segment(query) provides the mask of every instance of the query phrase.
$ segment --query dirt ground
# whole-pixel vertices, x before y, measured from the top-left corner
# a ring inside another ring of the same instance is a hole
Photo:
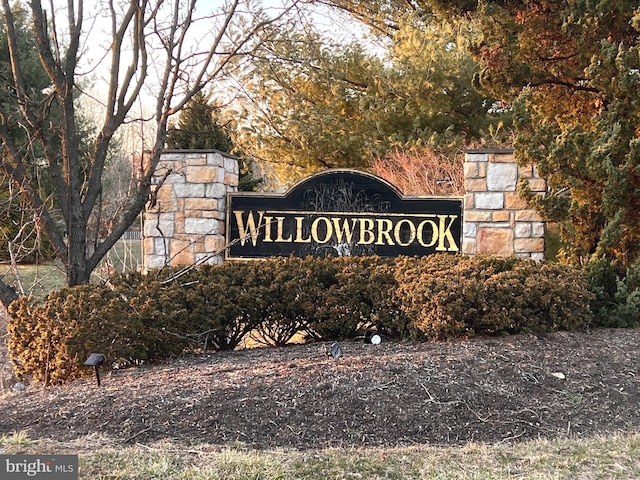
[[[471,441],[499,442],[540,438],[582,437],[617,432],[637,432],[640,427],[640,329],[484,338],[447,343],[415,343],[384,341],[378,346],[353,341],[341,343],[344,354],[339,360],[326,355],[327,344],[256,349],[181,358],[169,362],[103,374],[100,389],[92,376],[60,387],[46,388],[31,384],[26,391],[6,394],[0,398],[0,435],[26,430],[31,438],[49,438],[64,441],[98,432],[122,444],[149,443],[163,439],[188,444],[203,442],[220,445],[239,442],[253,448],[289,447],[298,449],[425,444],[456,445]]]

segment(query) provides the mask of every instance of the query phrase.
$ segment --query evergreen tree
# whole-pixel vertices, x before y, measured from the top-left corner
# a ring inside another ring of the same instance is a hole
[[[563,243],[562,255],[569,261],[582,263],[602,257],[627,266],[640,258],[640,53],[640,9],[637,1],[628,0],[526,1],[504,0],[374,0],[365,3],[356,0],[326,0],[329,4],[355,15],[381,35],[394,36],[401,28],[400,18],[411,11],[417,28],[428,30],[430,19],[441,15],[454,21],[465,19],[466,47],[481,67],[474,76],[475,89],[500,102],[493,105],[514,115],[516,157],[523,163],[534,162],[550,186],[545,199],[533,196],[524,184],[520,191],[529,197],[547,219],[558,223]]]
[[[197,149],[218,150],[229,154],[233,149],[233,143],[229,135],[219,123],[218,109],[210,103],[206,95],[202,92],[198,92],[186,105],[178,120],[176,125],[171,125],[167,131],[166,146],[171,149]]]
[[[35,219],[37,212],[32,211],[24,199],[20,190],[11,184],[11,179],[0,171],[0,261],[34,261],[39,258],[50,258],[53,252],[46,236],[41,236]],[[16,39],[21,57],[25,66],[25,85],[33,95],[41,101],[45,98],[44,92],[48,86],[47,77],[42,65],[38,61],[38,54],[34,37],[28,33],[28,15],[19,3],[14,6],[17,31]],[[32,142],[26,130],[18,122],[12,122],[8,133],[14,140],[15,144],[20,146],[28,166],[28,172],[41,195],[52,206],[52,185],[47,172],[41,168],[40,162],[43,152],[37,143]],[[0,16],[0,83],[3,87],[3,93],[0,97],[0,112],[12,119],[19,116],[19,108],[15,85],[12,79],[11,68],[4,18]],[[0,160],[5,158],[5,148],[0,141]]]
[[[242,146],[254,155],[276,165],[282,179],[288,181],[321,169],[344,167],[369,168],[375,159],[397,150],[407,151],[427,145],[442,151],[454,152],[470,141],[476,141],[506,118],[491,111],[493,99],[479,93],[472,87],[472,78],[477,72],[477,64],[465,48],[467,40],[461,33],[465,28],[464,22],[448,22],[436,16],[423,20],[419,15],[400,12],[385,42],[387,49],[375,54],[362,43],[332,44],[320,33],[294,25],[288,30],[280,30],[273,40],[264,44],[265,51],[254,63],[243,82],[249,122],[243,133]]]
[[[477,39],[471,50],[483,67],[476,77],[477,87],[501,99],[513,108],[517,133],[515,145],[518,158],[523,162],[534,162],[542,176],[548,180],[549,192],[545,200],[530,196],[547,219],[559,222],[564,243],[563,254],[574,262],[585,262],[595,258],[607,258],[627,266],[640,258],[640,21],[638,1],[619,0],[537,2],[494,1],[490,2],[433,2],[452,13],[472,14],[476,19]]]
[[[186,105],[179,117],[177,125],[171,125],[167,131],[166,146],[171,149],[193,149],[216,150],[227,153],[233,153],[234,149],[233,141],[225,129],[219,122],[219,109],[213,105],[209,98],[202,92],[198,92]],[[261,179],[254,178],[251,161],[238,155],[239,168],[240,172],[238,187],[240,191],[255,191],[261,183]]]

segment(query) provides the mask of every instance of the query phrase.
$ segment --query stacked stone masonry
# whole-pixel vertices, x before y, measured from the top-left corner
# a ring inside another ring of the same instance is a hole
[[[237,158],[217,151],[174,151],[164,152],[152,181],[152,200],[144,213],[143,254],[145,269],[200,263],[221,263],[224,259],[227,193],[237,191],[239,173]],[[518,166],[511,150],[467,151],[464,165],[465,185],[462,253],[467,255],[484,254],[489,255],[529,257],[539,261],[545,258],[545,224],[539,215],[516,193],[518,182],[525,177],[532,191],[544,196],[546,192],[546,181],[538,176],[534,166]]]
[[[147,207],[144,220],[143,241],[143,253],[145,269],[158,268],[167,265],[185,265],[197,263],[222,263],[224,256],[225,238],[226,194],[237,191],[239,173],[237,160],[232,156],[216,151],[169,151],[163,153],[152,181],[152,201]]]
[[[524,178],[528,180],[531,190],[541,195],[546,194],[546,181],[538,176],[535,166],[522,167],[516,162],[512,150],[467,151],[464,165],[465,183],[463,241],[463,253],[468,255],[481,254],[491,255],[529,257],[539,261],[545,258],[545,224],[537,212],[529,206],[519,195],[516,190],[519,181]]]

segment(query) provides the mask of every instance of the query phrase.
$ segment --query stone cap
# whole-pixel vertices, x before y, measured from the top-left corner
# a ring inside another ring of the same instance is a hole
[[[163,153],[200,153],[204,154],[209,153],[217,153],[223,156],[230,158],[239,159],[239,157],[230,153],[215,149],[163,149]]]
[[[486,148],[484,149],[465,149],[463,153],[476,154],[510,154],[514,152],[514,148]]]

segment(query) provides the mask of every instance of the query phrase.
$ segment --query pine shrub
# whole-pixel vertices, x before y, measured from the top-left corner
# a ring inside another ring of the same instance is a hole
[[[406,270],[398,269],[399,289],[405,314],[413,320],[415,326],[426,338],[440,340],[484,334],[517,333],[532,331],[553,331],[561,329],[576,329],[588,323],[590,318],[589,302],[592,297],[588,290],[586,276],[580,270],[555,264],[546,264],[516,258],[444,256],[438,255],[411,262]]]
[[[340,268],[335,275],[335,281],[325,293],[325,314],[313,322],[312,327],[319,338],[328,339],[352,338],[370,331],[376,331],[387,336],[399,336],[407,332],[408,322],[402,311],[396,291],[398,285],[395,276],[394,260],[368,256],[366,257],[345,257],[333,260]]]
[[[283,346],[298,335],[309,340],[328,340],[352,338],[373,330],[391,337],[445,340],[462,336],[576,329],[591,322],[591,306],[599,306],[601,316],[615,314],[617,324],[636,324],[640,307],[640,269],[630,269],[622,280],[607,266],[592,267],[590,271],[549,263],[513,258],[455,256],[443,254],[420,258],[383,259],[376,257],[312,258],[277,258],[252,262],[232,262],[181,269],[163,269],[145,274],[133,273],[114,277],[108,285],[85,285],[52,292],[41,305],[26,296],[11,304],[9,347],[17,374],[49,385],[66,381],[91,371],[81,365],[91,352],[104,353],[110,365],[128,366],[187,353],[236,349],[249,335],[267,345]]]
[[[594,315],[593,326],[624,328],[629,327],[637,327],[640,323],[640,260],[626,268],[621,268],[605,259],[599,259],[591,263],[588,267],[589,288],[593,294],[592,309]]]
[[[307,337],[318,338],[323,335],[316,328],[326,316],[327,297],[326,293],[334,282],[338,266],[333,259],[308,257],[304,259],[293,257],[289,258],[276,258],[254,263],[259,272],[258,281],[262,288],[260,312],[261,318],[256,327],[255,338],[260,342],[268,345],[283,346],[300,333]]]
[[[11,319],[9,323],[9,347],[18,377],[30,376],[45,385],[59,383],[80,376],[84,372],[83,363],[91,352],[103,353],[110,361],[124,365],[134,364],[147,359],[149,355],[147,340],[148,331],[138,317],[127,315],[126,305],[122,297],[110,288],[94,285],[84,285],[53,292],[42,305],[37,305],[29,297],[23,297],[11,304]]]

